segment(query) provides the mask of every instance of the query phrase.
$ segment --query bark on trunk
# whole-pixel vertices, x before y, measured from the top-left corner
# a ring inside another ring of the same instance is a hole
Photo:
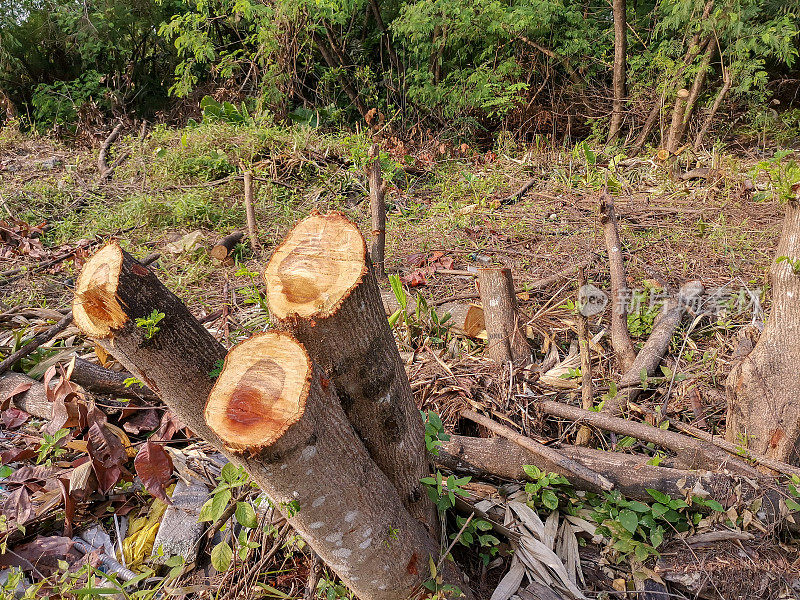
[[[487,268],[479,270],[478,281],[487,334],[487,354],[493,360],[500,363],[512,362],[517,365],[528,364],[531,359],[531,351],[526,337],[524,325],[521,320],[517,302],[511,270],[507,268]]]
[[[244,232],[238,231],[230,234],[221,239],[218,243],[214,245],[210,251],[210,255],[217,260],[221,262],[228,258],[232,253],[235,247],[244,238]]]
[[[627,308],[628,298],[632,292],[628,289],[621,242],[613,198],[605,191],[600,200],[600,221],[603,228],[606,247],[609,255],[609,262],[611,285],[611,341],[621,372],[628,370],[637,356],[629,333],[627,321]]]
[[[367,168],[372,226],[372,242],[370,256],[375,273],[378,278],[386,278],[385,265],[386,214],[385,199],[385,186],[382,177],[378,146],[374,145],[370,151],[370,162]]]
[[[137,384],[127,387],[125,385],[125,380],[133,376],[128,372],[115,372],[85,360],[76,358],[70,378],[72,382],[76,383],[91,393],[105,395],[128,398],[137,398],[150,401],[159,401],[160,397],[147,387],[142,388]]]
[[[767,522],[780,518],[780,503],[785,494],[770,478],[753,478],[712,471],[679,469],[672,466],[668,459],[660,464],[667,466],[655,466],[648,464],[650,457],[610,452],[577,446],[559,445],[556,451],[589,469],[604,473],[614,483],[614,488],[630,499],[651,502],[647,489],[655,489],[676,498],[685,498],[689,490],[701,495],[705,489],[709,496],[727,507],[739,502],[748,505],[758,498],[764,498],[762,509]],[[558,473],[566,477],[575,488],[590,491],[585,481],[555,464],[503,438],[478,438],[454,435],[443,444],[436,459],[437,464],[452,471],[485,477],[490,476],[517,481],[529,479],[523,469],[523,465],[533,465],[545,471]]]
[[[622,124],[624,99],[626,95],[626,50],[627,46],[626,39],[626,0],[613,0],[614,42],[613,87],[613,109],[608,138],[609,142],[615,139],[618,135]]]
[[[194,433],[219,447],[220,442],[215,433],[206,425],[202,412],[213,383],[210,374],[225,357],[226,350],[192,315],[183,303],[163,285],[153,273],[113,242],[101,249],[86,263],[78,279],[73,306],[74,321],[86,335],[94,340],[164,401]],[[158,332],[148,333],[148,328],[136,326],[136,318],[148,319],[154,311],[165,315],[157,324]]]
[[[800,276],[793,269],[791,262],[800,258],[800,186],[795,186],[796,197],[788,202],[781,236],[776,253],[777,259],[788,256],[788,260],[773,262],[770,269],[772,296],[771,312],[765,328],[752,352],[732,368],[726,383],[728,402],[726,439],[757,452],[792,464],[800,464],[798,449],[800,442],[800,369]]]
[[[206,421],[269,497],[280,506],[294,505],[294,516],[288,521],[361,600],[403,600],[414,595],[429,576],[429,560],[438,561],[438,548],[432,537],[403,507],[396,490],[372,460],[347,419],[334,388],[318,366],[314,365],[302,345],[287,332],[269,332],[254,336],[231,350],[205,408]],[[465,589],[459,578],[447,581]]]
[[[580,310],[577,315],[579,344],[581,361],[581,373],[582,377],[581,392],[581,404],[583,409],[588,410],[593,407],[593,390],[590,339],[588,317]],[[591,429],[583,425],[579,430],[575,442],[578,446],[587,445],[591,437]],[[579,287],[582,288],[587,284],[585,267],[581,267],[578,272],[578,279]]]
[[[689,96],[689,91],[685,89],[680,89],[677,93],[672,114],[671,124],[668,133],[667,140],[665,146],[666,150],[672,154],[677,150],[680,139],[680,134],[682,130],[682,122],[687,100]]]
[[[688,95],[679,130],[674,141],[676,148],[680,146],[683,140],[696,104],[699,97],[703,89],[710,64],[717,48],[716,40],[710,37],[705,41],[706,50],[701,61],[700,68],[696,74]]]
[[[394,485],[408,511],[434,532],[438,530],[435,508],[425,492],[419,480],[429,474],[430,466],[425,446],[423,422],[413,397],[406,373],[386,317],[377,282],[367,256],[364,239],[354,224],[337,212],[326,215],[313,214],[299,223],[274,253],[264,273],[271,316],[304,344],[311,357],[330,375],[348,418],[374,460]]]
[[[21,373],[8,373],[0,377],[0,399],[8,398],[11,393],[20,386],[25,385],[30,386],[27,390],[12,397],[10,405],[40,419],[50,420],[52,416],[52,404],[47,398],[45,387],[43,383],[36,381]]]
[[[148,270],[112,242],[88,260],[79,278],[73,308],[78,326],[91,338],[110,351],[129,370],[163,398],[164,402],[189,428],[228,457],[234,464],[242,465],[267,492],[275,493],[277,502],[298,500],[302,509],[290,520],[314,549],[331,561],[331,566],[342,579],[351,583],[359,597],[397,600],[414,575],[417,581],[428,579],[427,554],[437,551],[435,541],[406,513],[399,500],[391,501],[392,488],[378,477],[365,453],[361,456],[354,436],[343,442],[348,423],[336,415],[320,414],[322,406],[312,399],[310,417],[302,421],[297,438],[307,443],[299,458],[308,460],[302,472],[279,468],[268,474],[257,460],[232,452],[204,419],[204,409],[214,383],[209,373],[226,357],[225,349],[205,330],[182,303]],[[380,577],[360,577],[358,559],[371,551],[384,557],[395,551],[395,560],[382,563]],[[333,397],[318,371],[308,372],[306,391],[313,390],[312,398]],[[383,529],[368,530],[372,506],[385,520],[391,510],[395,520]],[[165,316],[157,323],[158,331],[136,325],[136,319],[150,317],[155,310]],[[326,507],[338,522],[307,521],[314,510]],[[254,412],[247,409],[253,392],[240,388],[240,415],[246,417]],[[339,463],[327,463],[324,469],[314,460],[317,453],[329,457],[338,454],[343,457]],[[310,444],[311,427],[326,420],[323,437]],[[256,391],[272,379],[261,374],[253,374],[252,386]],[[294,449],[278,444],[286,462]],[[391,572],[402,557],[406,561],[399,572]],[[278,504],[285,516],[290,505]],[[339,526],[322,536],[319,531]],[[340,491],[347,480],[347,493]],[[458,573],[448,580],[458,581]],[[344,545],[345,535],[352,544]],[[416,544],[413,553],[406,550]]]

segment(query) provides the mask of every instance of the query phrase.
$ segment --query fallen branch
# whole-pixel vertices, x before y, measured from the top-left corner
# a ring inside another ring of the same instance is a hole
[[[649,425],[583,409],[554,401],[541,401],[537,405],[542,412],[549,415],[591,425],[617,434],[630,436],[643,441],[653,443],[676,452],[680,466],[692,469],[707,469],[711,470],[728,469],[735,473],[750,476],[758,476],[757,470],[710,443]]]
[[[216,244],[212,248],[209,252],[210,256],[221,262],[229,257],[238,243],[242,240],[245,234],[241,231],[236,231],[224,237]]]
[[[676,298],[668,298],[665,302],[662,310],[655,322],[651,333],[644,345],[629,368],[620,379],[616,396],[605,401],[603,411],[615,416],[621,413],[628,404],[635,401],[642,392],[641,383],[643,371],[649,377],[653,376],[667,351],[672,337],[679,326],[688,307],[702,296],[704,289],[700,281],[689,281],[681,287]]]
[[[785,494],[770,477],[755,478],[702,470],[688,470],[676,468],[666,459],[658,466],[648,464],[652,457],[603,451],[584,447],[560,445],[558,452],[588,469],[602,472],[627,499],[651,502],[653,497],[646,490],[654,489],[675,498],[685,499],[689,494],[702,495],[719,502],[726,507],[739,502],[749,506],[757,499],[763,498],[760,517],[765,522],[774,522],[781,518],[780,506]],[[436,464],[452,471],[483,477],[491,476],[509,480],[522,481],[530,479],[523,469],[523,465],[533,465],[546,472],[554,472],[565,476],[576,489],[589,490],[586,482],[558,465],[503,438],[480,438],[452,435],[449,441],[444,442],[435,458]]]
[[[613,198],[605,190],[600,199],[600,222],[603,227],[605,242],[608,253],[611,284],[611,299],[612,307],[611,328],[610,332],[612,345],[621,371],[625,371],[630,368],[637,356],[629,333],[627,321],[627,300],[631,293],[627,286],[625,268],[622,251],[622,246],[619,233]]]
[[[532,178],[522,186],[515,192],[509,196],[506,197],[499,200],[501,205],[506,205],[513,204],[521,200],[524,195],[536,184],[537,180],[536,178]]]
[[[539,443],[516,432],[511,429],[473,411],[468,409],[461,411],[461,416],[472,421],[509,440],[532,453],[550,462],[580,479],[594,490],[610,490],[614,487],[612,482],[604,476],[568,458],[552,448]]]
[[[74,382],[90,392],[97,394],[128,398],[137,398],[150,401],[159,401],[160,397],[147,387],[141,387],[137,384],[126,386],[125,381],[134,376],[127,372],[115,372],[80,358],[76,358],[70,377],[70,381]]]

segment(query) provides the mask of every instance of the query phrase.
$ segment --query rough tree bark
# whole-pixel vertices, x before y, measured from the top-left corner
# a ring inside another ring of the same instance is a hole
[[[626,93],[626,50],[627,46],[626,35],[627,28],[626,7],[626,0],[613,0],[614,42],[613,87],[613,110],[608,137],[609,142],[614,140],[618,136],[623,120],[623,106]]]
[[[577,315],[579,344],[581,361],[581,373],[582,377],[581,390],[581,404],[583,409],[588,410],[593,407],[593,390],[591,356],[590,341],[591,336],[589,330],[588,317],[580,310]],[[577,433],[575,443],[580,446],[587,445],[591,437],[591,429],[586,426],[582,426]],[[585,287],[587,283],[585,267],[580,267],[578,271],[578,280],[579,288]]]
[[[346,414],[374,460],[394,485],[407,509],[433,532],[438,529],[435,509],[419,480],[429,474],[430,468],[424,441],[424,426],[413,396],[403,364],[387,320],[374,272],[370,267],[364,239],[355,225],[339,213],[322,214],[314,213],[297,225],[273,254],[264,273],[267,289],[267,300],[272,318],[294,334],[304,345],[311,356],[331,377]]]
[[[629,369],[636,357],[636,353],[629,333],[627,321],[627,301],[630,291],[627,284],[622,247],[614,205],[613,198],[605,191],[600,198],[600,222],[603,227],[605,242],[609,257],[609,264],[611,284],[611,341],[621,372]]]
[[[405,511],[395,488],[372,460],[347,419],[334,388],[318,366],[314,365],[302,345],[288,333],[275,331],[257,335],[231,349],[205,408],[206,421],[271,499],[283,507],[292,504],[296,509],[290,523],[361,600],[404,600],[418,592],[429,573],[429,559],[438,560],[438,547],[425,528]],[[449,582],[465,588],[458,578]]]
[[[695,150],[699,150],[708,131],[724,99],[728,93],[732,84],[732,80],[730,70],[723,65],[722,69],[723,81],[723,85],[716,96],[711,108],[705,119],[701,128],[698,132],[693,145]]]
[[[76,323],[90,337],[106,349],[135,376],[146,383],[192,431],[210,443],[235,464],[244,466],[256,480],[265,485],[265,472],[254,467],[254,457],[245,458],[231,451],[204,419],[204,409],[214,383],[210,372],[221,364],[226,355],[225,350],[177,298],[153,274],[112,242],[101,249],[85,265],[78,279],[73,307]],[[363,519],[362,506],[386,506],[392,490],[378,484],[370,464],[352,460],[359,447],[354,444],[341,464],[328,464],[324,477],[310,478],[323,492],[310,500],[311,508],[344,504],[340,498],[328,497],[325,493],[340,471],[345,470],[349,477],[361,476],[363,483],[356,494],[346,499],[348,511],[337,516],[342,527],[342,537],[332,534],[321,536],[315,522],[298,524],[297,530],[319,554],[336,558],[332,567],[345,580],[352,584],[356,593],[363,599],[401,599],[400,591],[394,587],[397,582],[408,583],[412,574],[421,582],[429,577],[424,561],[436,543],[420,536],[421,527],[407,514],[398,498],[395,509],[396,522],[405,528],[396,532],[373,527],[372,543],[366,546],[369,535],[364,536],[370,523]],[[404,551],[412,542],[419,544],[398,573],[390,572],[396,561],[384,564],[378,577],[361,579],[351,565],[344,565],[344,529],[349,524],[361,532],[359,543],[350,551],[385,548],[381,541],[386,537],[398,537],[388,540],[389,548]],[[278,497],[301,502],[301,511],[289,520],[292,526],[309,499],[300,495],[300,482],[294,480]],[[165,315],[157,324],[159,330],[153,333],[135,324],[137,318],[147,318],[155,310]],[[315,394],[325,394],[323,379],[309,371],[306,375],[309,391],[313,386]],[[265,385],[263,374],[254,375],[253,387]],[[247,405],[248,390],[241,390],[242,407]],[[341,443],[339,439],[320,441],[323,445]],[[335,421],[340,429],[347,425],[340,420]],[[278,506],[285,516],[288,506]],[[314,415],[319,416],[319,406],[315,406]],[[243,416],[253,413],[243,409]],[[279,476],[275,482],[287,481]],[[450,579],[458,580],[458,573]]]
[[[385,265],[386,212],[385,201],[385,184],[382,177],[378,145],[372,145],[369,154],[370,161],[367,168],[372,226],[372,241],[370,256],[375,273],[378,278],[386,278]]]
[[[45,385],[21,373],[12,373],[0,376],[0,404],[10,398],[10,405],[35,417],[49,421],[52,416],[52,403],[48,400]],[[16,390],[24,390],[13,395]]]
[[[664,146],[667,151],[672,154],[678,149],[678,145],[680,141],[680,134],[682,130],[682,122],[687,100],[689,96],[689,91],[682,88],[677,93],[673,110],[670,127],[668,131],[667,140]]]
[[[680,146],[684,138],[690,120],[699,97],[703,89],[711,61],[716,51],[717,47],[716,39],[709,37],[705,42],[706,49],[700,64],[700,68],[696,74],[688,95],[686,99],[686,104],[678,131],[675,138],[674,143],[676,148]]]
[[[800,446],[800,360],[800,277],[793,268],[793,261],[800,259],[800,186],[796,185],[793,190],[796,196],[787,203],[783,228],[776,252],[777,260],[770,267],[770,278],[772,290],[771,311],[765,328],[751,353],[732,367],[726,383],[728,403],[726,436],[728,440],[770,457],[794,464],[799,464],[798,446]]]
[[[249,242],[254,253],[257,253],[259,249],[258,234],[258,230],[255,212],[254,203],[253,176],[250,170],[244,172],[243,179],[244,196]]]
[[[478,271],[478,282],[488,340],[486,352],[491,359],[500,363],[512,362],[517,365],[529,363],[531,358],[531,351],[525,333],[525,328],[520,317],[511,270],[507,268],[485,268]]]

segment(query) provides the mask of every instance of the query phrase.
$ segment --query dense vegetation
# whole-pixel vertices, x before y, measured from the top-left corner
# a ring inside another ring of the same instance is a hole
[[[194,115],[203,95],[246,104],[256,116],[330,126],[367,119],[369,124],[411,130],[416,123],[452,138],[485,136],[506,130],[527,136],[606,136],[611,109],[615,35],[611,3],[570,0],[350,0],[346,1],[258,0],[67,0],[2,0],[0,12],[0,119],[18,115],[26,125],[65,133],[90,132],[111,117],[180,120]],[[684,120],[689,141],[718,103],[718,133],[727,134],[736,126],[757,134],[779,122],[790,129],[800,121],[792,75],[799,49],[797,0],[637,0],[625,3],[627,75],[622,134],[632,144],[652,114],[668,122],[676,92],[684,86],[691,89]]]

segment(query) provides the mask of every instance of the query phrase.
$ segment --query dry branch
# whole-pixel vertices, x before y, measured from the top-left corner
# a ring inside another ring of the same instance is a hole
[[[613,489],[613,483],[606,477],[566,457],[550,447],[541,444],[516,432],[509,428],[498,423],[471,410],[467,409],[461,411],[461,416],[472,421],[509,440],[530,452],[556,465],[564,471],[571,473],[574,478],[578,478],[595,491]]]
[[[647,456],[611,452],[576,446],[560,445],[558,452],[588,469],[603,473],[614,484],[614,488],[629,499],[651,502],[653,497],[646,491],[653,488],[674,498],[685,498],[690,491],[696,494],[708,493],[708,497],[728,506],[738,502],[748,505],[762,497],[762,521],[773,522],[781,517],[780,506],[785,492],[779,488],[771,478],[753,478],[712,471],[679,469],[669,466],[669,460],[662,461],[662,466],[647,464],[652,459]],[[523,465],[534,465],[544,471],[558,473],[566,477],[576,489],[588,490],[586,482],[558,465],[503,438],[478,438],[454,435],[442,445],[436,460],[438,464],[452,471],[483,477],[492,476],[515,481],[527,480],[528,476],[523,469]]]
[[[251,171],[245,171],[243,175],[244,200],[245,204],[248,233],[249,242],[254,253],[257,253],[259,249],[258,234],[258,228],[255,214],[254,201],[253,176]]]
[[[588,317],[580,310],[577,315],[579,344],[581,363],[581,371],[582,379],[581,390],[582,408],[587,410],[593,407],[593,389],[589,327],[588,322]],[[588,427],[584,426],[579,429],[576,438],[576,445],[587,445],[591,437],[591,431]],[[583,288],[587,283],[585,267],[581,267],[578,271],[578,280],[579,288]]]
[[[21,359],[27,356],[52,339],[65,330],[73,322],[73,313],[70,311],[53,326],[35,336],[21,348],[9,356],[0,363],[0,376],[12,367]]]
[[[372,145],[369,154],[370,161],[367,168],[372,226],[372,241],[370,256],[375,273],[378,278],[386,278],[385,265],[386,212],[385,201],[385,184],[382,178],[379,149],[377,145]]]
[[[127,387],[124,382],[133,375],[126,372],[115,372],[80,358],[76,358],[70,377],[71,381],[81,386],[86,390],[95,394],[107,395],[128,398],[139,398],[143,400],[156,401],[160,400],[159,396],[147,387],[141,387],[137,384]]]
[[[675,332],[678,328],[687,309],[702,296],[704,289],[700,281],[689,281],[681,287],[676,298],[668,298],[665,302],[662,310],[655,322],[651,333],[630,367],[619,380],[617,396],[607,399],[602,410],[616,416],[621,413],[628,404],[635,401],[642,391],[641,382],[643,371],[649,377],[653,376],[667,351],[671,340]]]
[[[297,225],[273,254],[264,273],[267,289],[267,300],[273,320],[294,334],[304,345],[311,356],[331,377],[348,418],[374,460],[393,483],[410,513],[434,531],[437,521],[435,510],[419,480],[429,472],[424,439],[424,426],[414,400],[403,364],[387,320],[374,272],[370,267],[364,238],[353,223],[339,213],[322,214],[314,213]]]
[[[531,353],[518,307],[511,270],[507,268],[487,268],[479,270],[478,281],[488,340],[487,347],[487,354],[493,360],[500,363],[512,362],[517,365],[528,364],[531,359]]]
[[[603,227],[605,242],[609,257],[609,263],[611,283],[611,302],[612,306],[611,329],[611,342],[621,371],[627,371],[637,356],[629,333],[627,321],[627,299],[630,294],[627,284],[623,253],[613,199],[605,190],[600,199],[600,222]]]
[[[677,433],[655,427],[642,423],[610,416],[606,414],[584,410],[580,408],[553,401],[541,401],[537,405],[542,412],[549,415],[591,425],[617,434],[630,436],[643,441],[650,442],[676,452],[680,465],[692,469],[707,469],[711,470],[726,469],[734,473],[752,476],[757,475],[757,471],[745,463],[712,444]]]

